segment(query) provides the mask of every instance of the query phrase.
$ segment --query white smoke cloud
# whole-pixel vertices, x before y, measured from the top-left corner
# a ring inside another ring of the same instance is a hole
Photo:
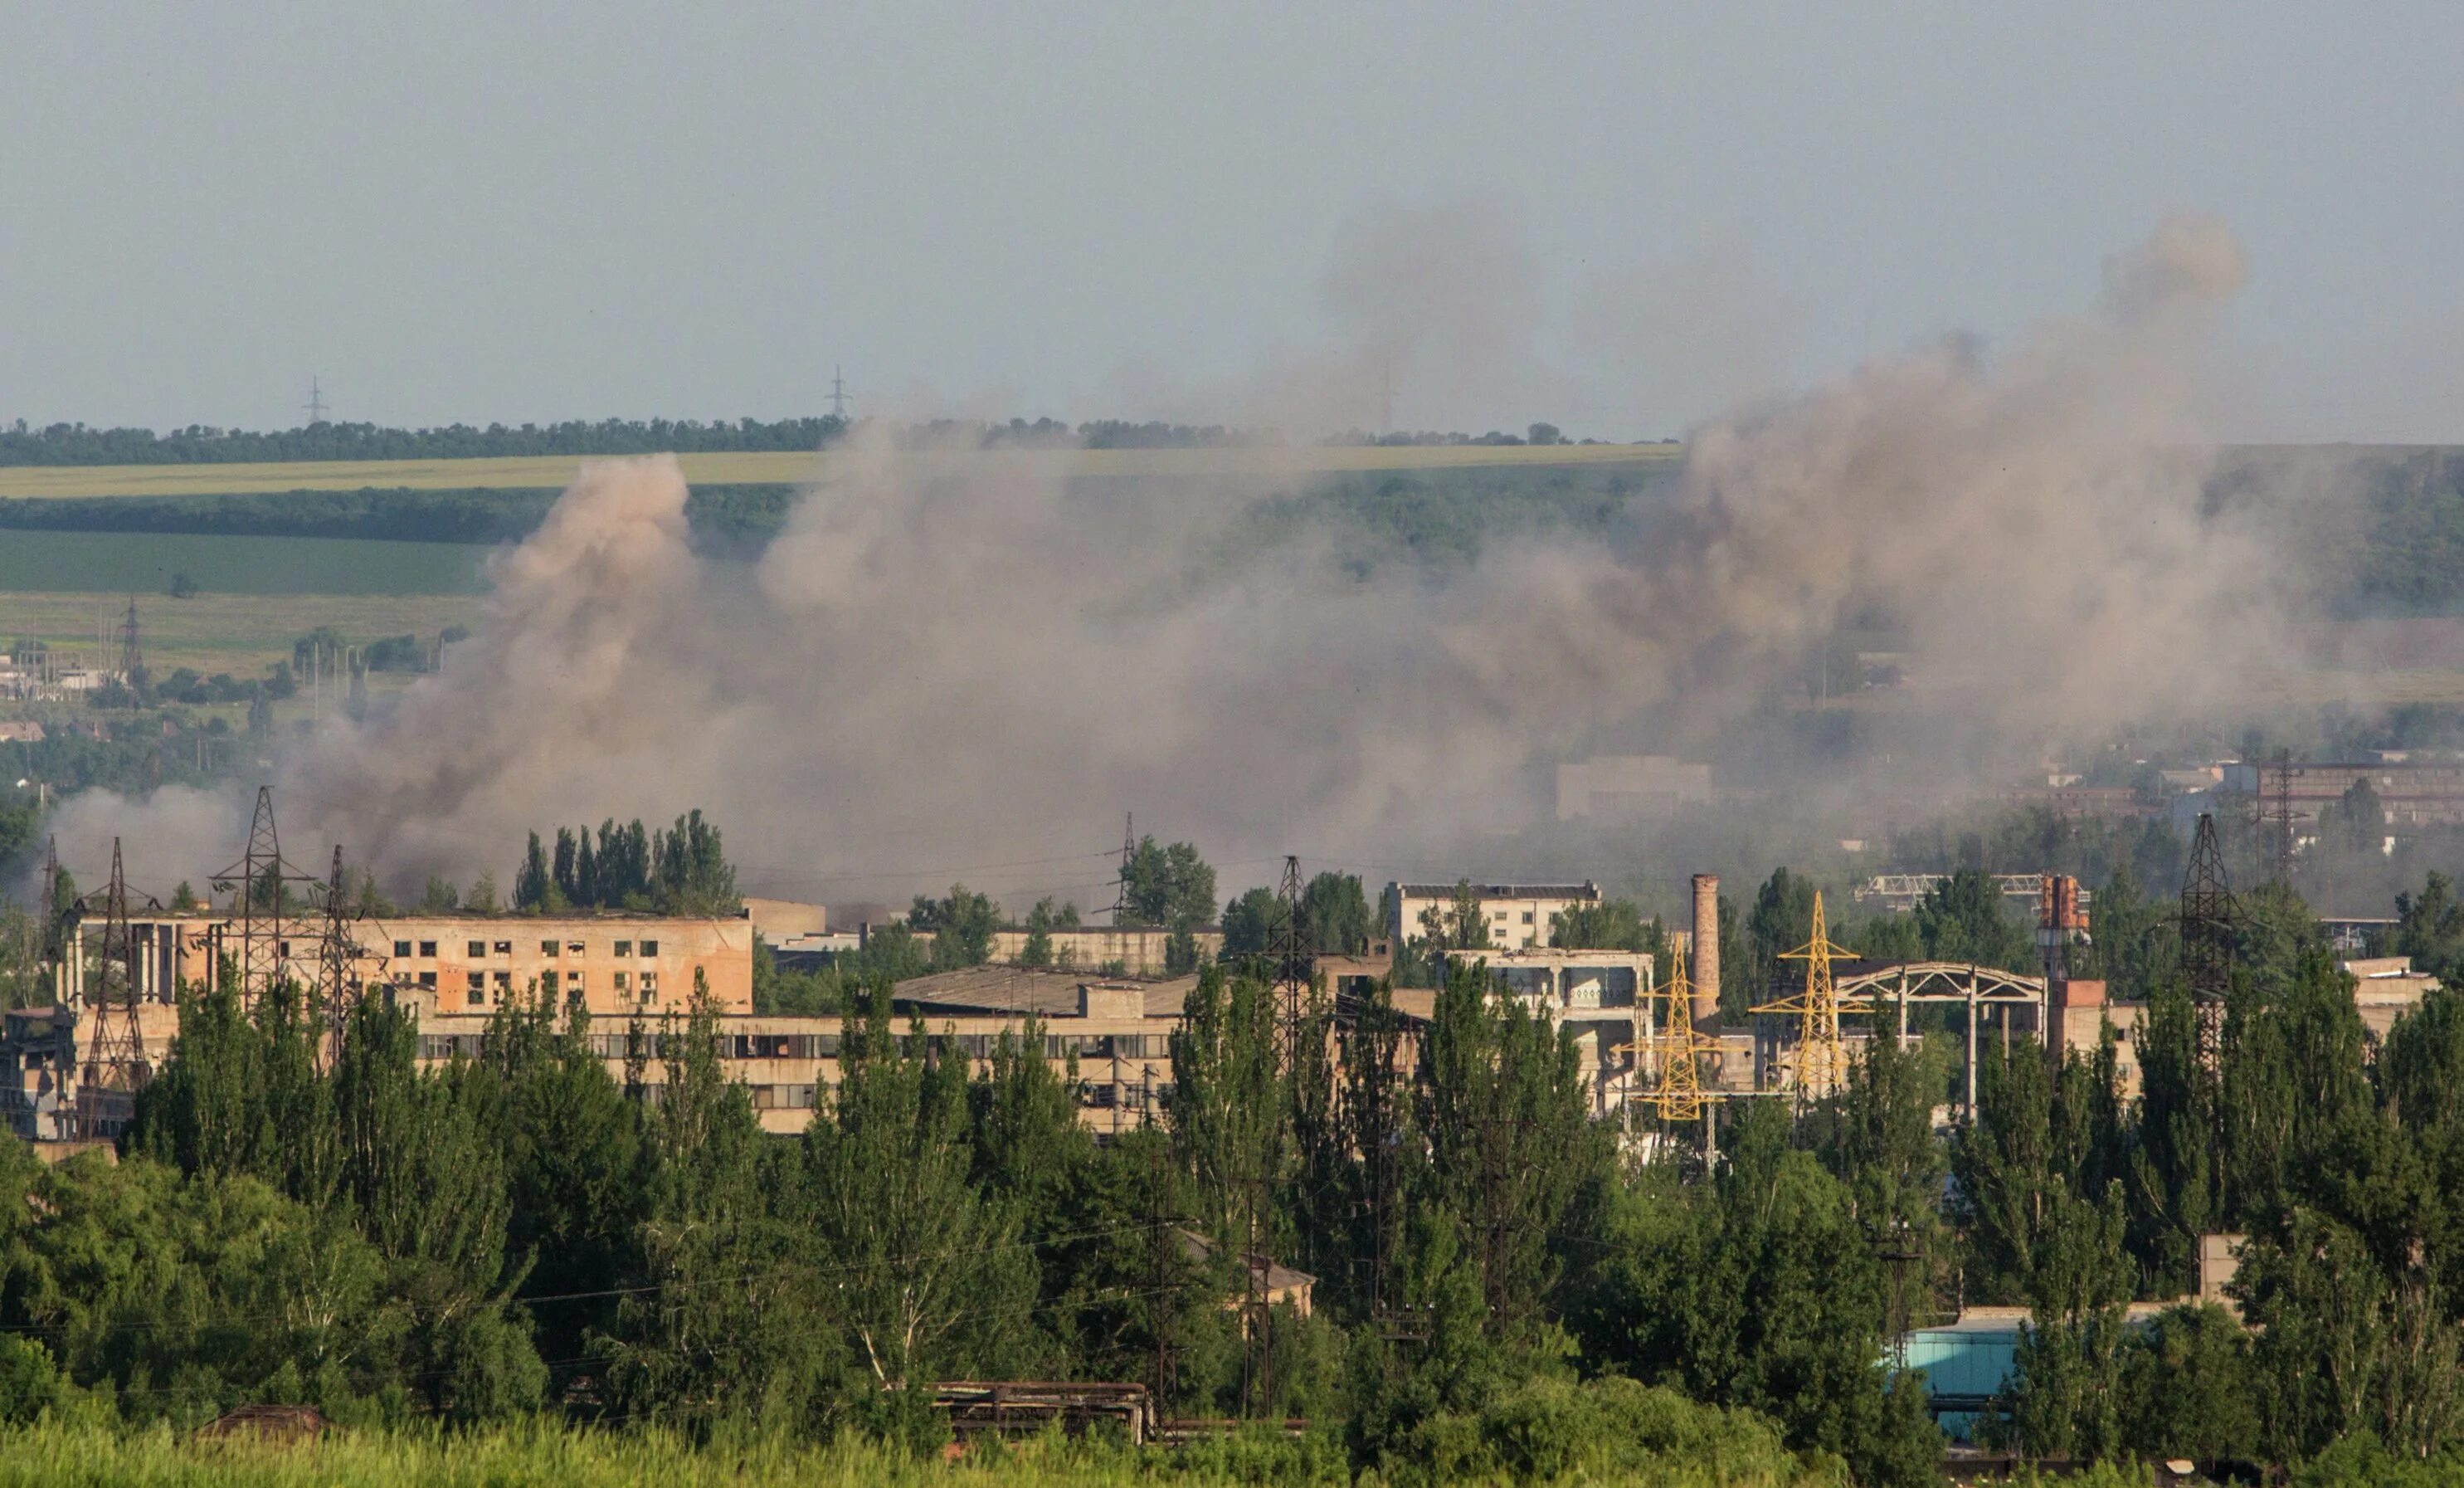
[[[1922,672],[1957,681],[1960,718],[2021,747],[2196,703],[2279,619],[2273,549],[2200,511],[2208,457],[2195,374],[2210,325],[2241,278],[2240,253],[2217,224],[2185,218],[2108,264],[2102,302],[1991,355],[1956,342],[1883,359],[1771,411],[1697,432],[1681,477],[1603,541],[1529,540],[1494,544],[1475,566],[1441,580],[1400,564],[1352,576],[1310,543],[1208,560],[1251,487],[1181,481],[1072,486],[1048,459],[858,447],[811,491],[756,566],[703,561],[691,551],[679,469],[666,458],[591,463],[534,537],[499,558],[484,624],[389,712],[318,739],[282,782],[294,841],[341,841],[398,881],[512,868],[529,828],[707,809],[755,886],[824,899],[969,881],[1023,896],[1055,888],[1095,902],[1099,849],[1125,808],[1234,864],[1302,845],[1314,854],[1488,811],[1524,769],[1649,719],[1703,750],[1776,692],[1849,607],[1885,605],[1915,638]],[[1370,346],[1400,332],[1367,258],[1337,278],[1357,289]],[[95,799],[69,813],[78,832],[138,829],[135,809]],[[1403,284],[1449,275],[1404,233]],[[1513,345],[1510,322],[1481,331],[1482,345]]]

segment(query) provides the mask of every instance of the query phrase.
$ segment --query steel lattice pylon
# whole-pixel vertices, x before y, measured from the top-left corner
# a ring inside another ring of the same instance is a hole
[[[1848,1077],[1849,1062],[1840,1034],[1840,1013],[1870,1011],[1871,999],[1838,993],[1830,963],[1835,959],[1852,959],[1854,953],[1828,941],[1823,897],[1817,889],[1814,898],[1810,941],[1804,946],[1782,954],[1781,960],[1803,960],[1808,967],[1803,992],[1749,1010],[1754,1013],[1797,1014],[1800,1024],[1792,1075],[1793,1087],[1802,1095],[1820,1099],[1843,1087]]]
[[[293,869],[280,855],[270,787],[260,787],[253,816],[250,840],[241,860],[212,877],[217,891],[237,887],[235,910],[240,927],[239,969],[243,1001],[249,1006],[276,988],[289,976],[287,945],[300,930],[288,906],[290,885],[313,883],[317,880]]]
[[[1297,856],[1287,855],[1278,897],[1278,919],[1272,954],[1275,966],[1275,1006],[1280,1048],[1287,1069],[1296,1061],[1307,1020],[1311,988],[1311,966],[1301,916],[1301,883]]]
[[[2183,974],[2196,1010],[2200,1057],[2211,1072],[2219,1068],[2225,1010],[2239,926],[2239,908],[2231,891],[2211,814],[2200,813],[2182,890],[2179,917],[2179,931]]]
[[[44,964],[56,969],[63,960],[60,939],[60,922],[65,907],[59,904],[57,895],[59,869],[56,835],[48,838],[41,889],[39,955]]]
[[[363,995],[363,983],[357,966],[364,953],[349,927],[360,916],[349,902],[341,846],[335,845],[330,877],[323,891],[323,932],[319,945],[316,1001],[327,1023],[329,1041],[338,1050],[344,1023]]]
[[[116,1136],[133,1113],[134,1095],[150,1079],[138,1007],[141,984],[120,839],[115,837],[110,876],[103,903],[105,928],[101,956],[91,990],[82,989],[96,1021],[79,1076],[77,1108],[78,1135],[89,1140]]]
[[[1645,1041],[1654,1062],[1653,1086],[1644,1099],[1664,1122],[1692,1122],[1703,1118],[1707,1103],[1718,1096],[1704,1089],[1698,1060],[1704,1055],[1718,1052],[1718,1041],[1696,1032],[1691,1020],[1692,988],[1686,970],[1684,951],[1673,950],[1671,977],[1658,995],[1666,998],[1669,1010],[1666,1024]]]

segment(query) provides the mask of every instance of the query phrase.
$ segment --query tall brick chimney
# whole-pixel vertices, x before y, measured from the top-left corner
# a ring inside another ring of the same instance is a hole
[[[1692,1017],[1698,1027],[1717,1017],[1720,995],[1720,957],[1718,917],[1718,876],[1700,873],[1692,877],[1693,903],[1691,969],[1693,989]]]

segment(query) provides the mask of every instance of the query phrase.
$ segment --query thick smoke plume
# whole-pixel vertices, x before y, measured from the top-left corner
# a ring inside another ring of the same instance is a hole
[[[2208,461],[2196,373],[2211,323],[2242,277],[2239,251],[2216,223],[2181,219],[2109,264],[2099,304],[1992,354],[1956,341],[1880,361],[1790,404],[1696,432],[1680,477],[1643,497],[1608,539],[1513,542],[1442,580],[1403,565],[1353,575],[1312,545],[1225,544],[1251,487],[1174,481],[1074,484],[1039,457],[920,453],[868,443],[833,464],[757,566],[704,561],[690,546],[679,469],[665,457],[590,464],[533,538],[499,557],[484,624],[393,709],[314,741],[281,781],[291,841],[340,842],[397,881],[511,869],[529,827],[708,809],[755,886],[824,899],[970,880],[1022,897],[1048,889],[1098,899],[1099,850],[1131,807],[1158,830],[1198,838],[1241,883],[1268,876],[1234,866],[1289,849],[1330,859],[1487,810],[1532,765],[1651,735],[1701,753],[1786,689],[1845,614],[1886,612],[1964,723],[2016,750],[2195,703],[2275,623],[2273,548],[2201,510]],[[121,806],[95,801],[72,813],[78,828],[140,834]]]

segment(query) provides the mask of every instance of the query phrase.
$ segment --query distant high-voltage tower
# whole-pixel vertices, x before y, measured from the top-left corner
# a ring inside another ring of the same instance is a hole
[[[2197,818],[2193,843],[2181,892],[2179,932],[2183,973],[2196,1011],[2200,1058],[2211,1073],[2219,1068],[2226,1003],[2239,928],[2239,908],[2231,891],[2212,816],[2203,812]]]
[[[101,955],[92,988],[78,988],[96,1024],[82,1062],[78,1085],[77,1128],[82,1139],[116,1137],[133,1114],[135,1096],[149,1081],[151,1071],[144,1050],[139,1009],[142,986],[120,839],[115,837],[110,876],[101,905],[105,926]]]
[[[1819,1099],[1844,1088],[1850,1065],[1838,1025],[1840,1013],[1870,1011],[1871,999],[1856,996],[1842,997],[1837,989],[1831,964],[1834,959],[1852,959],[1854,953],[1828,941],[1822,894],[1817,890],[1814,898],[1810,941],[1803,946],[1782,954],[1780,959],[1804,961],[1808,969],[1803,991],[1749,1010],[1756,1013],[1796,1014],[1799,1023],[1793,1081],[1800,1097]]]
[[[234,912],[240,923],[239,967],[243,1001],[249,1006],[279,986],[288,973],[286,945],[303,931],[291,913],[292,885],[315,883],[314,877],[297,871],[281,856],[270,787],[259,787],[250,839],[241,859],[211,878],[216,891],[236,890]]]
[[[1279,1048],[1287,1069],[1295,1066],[1307,1024],[1312,979],[1312,967],[1302,918],[1300,872],[1296,855],[1287,855],[1278,895],[1277,923],[1272,952],[1275,965],[1275,1000]]]
[[[1657,1035],[1646,1041],[1654,1061],[1653,1083],[1645,1099],[1664,1122],[1690,1122],[1702,1119],[1708,1101],[1716,1097],[1703,1087],[1699,1060],[1702,1055],[1718,1052],[1718,1041],[1697,1032],[1692,1021],[1692,988],[1687,975],[1684,950],[1672,950],[1671,975],[1662,992],[1668,1005],[1667,1020]]]

